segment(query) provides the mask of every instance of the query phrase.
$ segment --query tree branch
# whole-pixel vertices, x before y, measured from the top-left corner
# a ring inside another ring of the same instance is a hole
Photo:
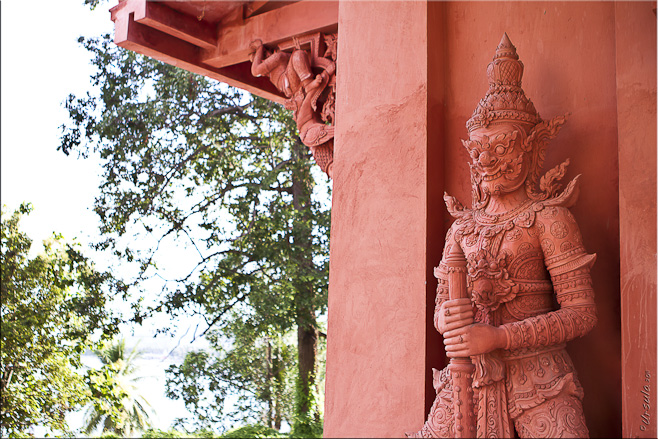
[[[222,108],[211,111],[205,116],[212,117],[222,116],[221,115],[235,112],[245,116],[253,117],[246,114],[244,110],[252,105],[253,101],[252,101],[242,106],[238,105]]]
[[[222,317],[238,303],[246,300],[246,295],[242,294],[233,301],[234,302],[229,304],[215,317],[204,331],[200,334],[199,338],[203,337]]]

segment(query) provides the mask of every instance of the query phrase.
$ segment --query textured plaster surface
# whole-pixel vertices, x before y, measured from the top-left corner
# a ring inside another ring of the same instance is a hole
[[[656,393],[658,384],[656,373],[656,137],[656,3],[620,3],[615,4],[618,128],[619,151],[621,259],[622,363],[623,437],[657,437]]]
[[[421,428],[425,415],[426,209],[426,152],[427,148],[426,93],[426,5],[422,3],[393,2],[389,3],[344,2],[339,5],[339,24],[337,121],[334,166],[328,336],[328,353],[325,419],[325,437],[399,437],[405,429]]]
[[[572,158],[566,181],[581,173],[581,197],[572,211],[581,229],[586,250],[599,256],[592,272],[599,318],[599,325],[585,338],[570,343],[569,350],[585,390],[584,411],[592,437],[621,436],[623,400],[625,425],[639,427],[643,398],[639,384],[646,368],[655,368],[655,198],[655,4],[599,2],[499,2],[379,3],[346,2],[340,5],[338,120],[335,169],[327,377],[326,436],[395,436],[416,428],[418,387],[416,371],[422,366],[419,360],[425,354],[426,368],[443,366],[442,360],[427,356],[428,335],[411,320],[416,317],[425,322],[428,314],[419,308],[425,276],[419,272],[439,263],[428,252],[442,246],[442,237],[451,220],[431,213],[440,202],[428,184],[442,185],[466,204],[470,204],[468,157],[458,138],[466,138],[465,123],[488,87],[482,70],[491,60],[490,49],[507,30],[525,64],[524,88],[543,118],[572,113],[558,138],[548,146],[545,170]],[[651,381],[651,407],[655,410],[655,381]],[[626,338],[622,358],[622,305]],[[623,258],[620,287],[620,250]],[[625,375],[622,393],[622,363]],[[650,416],[655,427],[655,411]]]

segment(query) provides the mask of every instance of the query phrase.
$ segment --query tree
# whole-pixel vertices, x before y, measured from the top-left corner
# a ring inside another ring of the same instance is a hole
[[[142,378],[135,376],[138,368],[134,361],[139,357],[140,353],[135,347],[126,357],[125,339],[122,339],[94,352],[102,362],[104,370],[109,371],[109,379],[105,380],[96,379],[91,386],[94,398],[87,410],[83,433],[90,434],[100,426],[103,433],[108,432],[123,436],[130,436],[139,431],[144,431],[151,425],[150,418],[152,410],[147,400],[138,392],[136,382]],[[109,393],[116,397],[104,398],[102,390],[95,384],[108,383],[111,387],[116,387],[116,391]],[[102,374],[90,374],[90,376],[101,377],[106,376]]]
[[[319,173],[313,173],[311,155],[298,138],[292,116],[280,106],[213,81],[116,47],[108,36],[80,41],[92,53],[97,72],[91,77],[100,94],[81,97],[70,96],[66,103],[71,122],[62,129],[61,151],[81,154],[98,153],[104,162],[104,179],[95,205],[104,238],[97,248],[113,250],[117,256],[140,265],[136,284],[151,276],[168,277],[157,269],[159,251],[168,239],[187,244],[197,253],[197,261],[180,261],[190,265],[185,275],[163,282],[162,292],[154,305],[136,309],[134,320],[138,322],[153,312],[165,311],[175,316],[187,312],[201,314],[207,323],[200,335],[212,330],[228,332],[234,313],[240,314],[254,333],[263,336],[296,330],[298,358],[296,412],[299,431],[320,420],[314,400],[318,335],[317,318],[326,310],[329,210],[315,197]],[[151,236],[154,245],[142,245]]]
[[[167,371],[168,397],[183,400],[190,411],[195,414],[196,419],[190,421],[182,419],[177,422],[181,425],[190,424],[197,428],[206,428],[229,417],[235,422],[260,423],[268,428],[280,430],[283,421],[293,425],[294,411],[296,356],[294,344],[277,333],[263,335],[254,330],[248,323],[242,322],[240,314],[235,314],[222,331],[210,331],[207,336],[215,352],[201,351],[189,353],[181,365],[172,365]],[[237,406],[233,412],[227,414],[223,408],[223,400],[230,393],[237,397]]]
[[[97,271],[92,262],[81,253],[78,245],[66,243],[59,234],[44,243],[44,252],[33,258],[28,257],[31,241],[19,228],[20,218],[31,211],[31,205],[24,204],[9,217],[3,207],[0,231],[1,237],[1,260],[0,316],[2,323],[2,336],[0,340],[0,434],[4,437],[18,435],[37,425],[48,427],[52,430],[69,431],[64,416],[84,404],[90,395],[81,372],[81,354],[104,338],[110,337],[117,332],[119,319],[112,315],[106,306],[111,297],[125,287],[109,274]]]

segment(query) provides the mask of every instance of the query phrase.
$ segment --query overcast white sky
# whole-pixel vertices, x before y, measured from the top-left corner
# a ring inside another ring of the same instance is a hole
[[[96,192],[100,168],[98,162],[93,160],[77,160],[58,151],[59,127],[68,117],[62,103],[69,93],[83,94],[89,87],[89,77],[92,71],[86,52],[76,41],[80,35],[90,36],[113,30],[107,7],[92,12],[79,0],[54,1],[50,0],[3,0],[1,6],[1,34],[2,40],[1,87],[1,200],[12,211],[24,200],[33,203],[35,210],[23,223],[24,229],[38,244],[55,230],[68,238],[78,238],[85,243],[89,235],[95,232],[97,220],[90,208]]]

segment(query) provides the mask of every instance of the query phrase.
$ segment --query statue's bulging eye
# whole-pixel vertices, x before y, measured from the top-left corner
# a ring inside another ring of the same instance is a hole
[[[477,150],[474,149],[470,151],[470,155],[472,159],[476,160],[479,156],[479,154]]]
[[[501,155],[505,154],[506,150],[506,148],[501,145],[500,145],[495,148],[495,153],[499,155]]]

